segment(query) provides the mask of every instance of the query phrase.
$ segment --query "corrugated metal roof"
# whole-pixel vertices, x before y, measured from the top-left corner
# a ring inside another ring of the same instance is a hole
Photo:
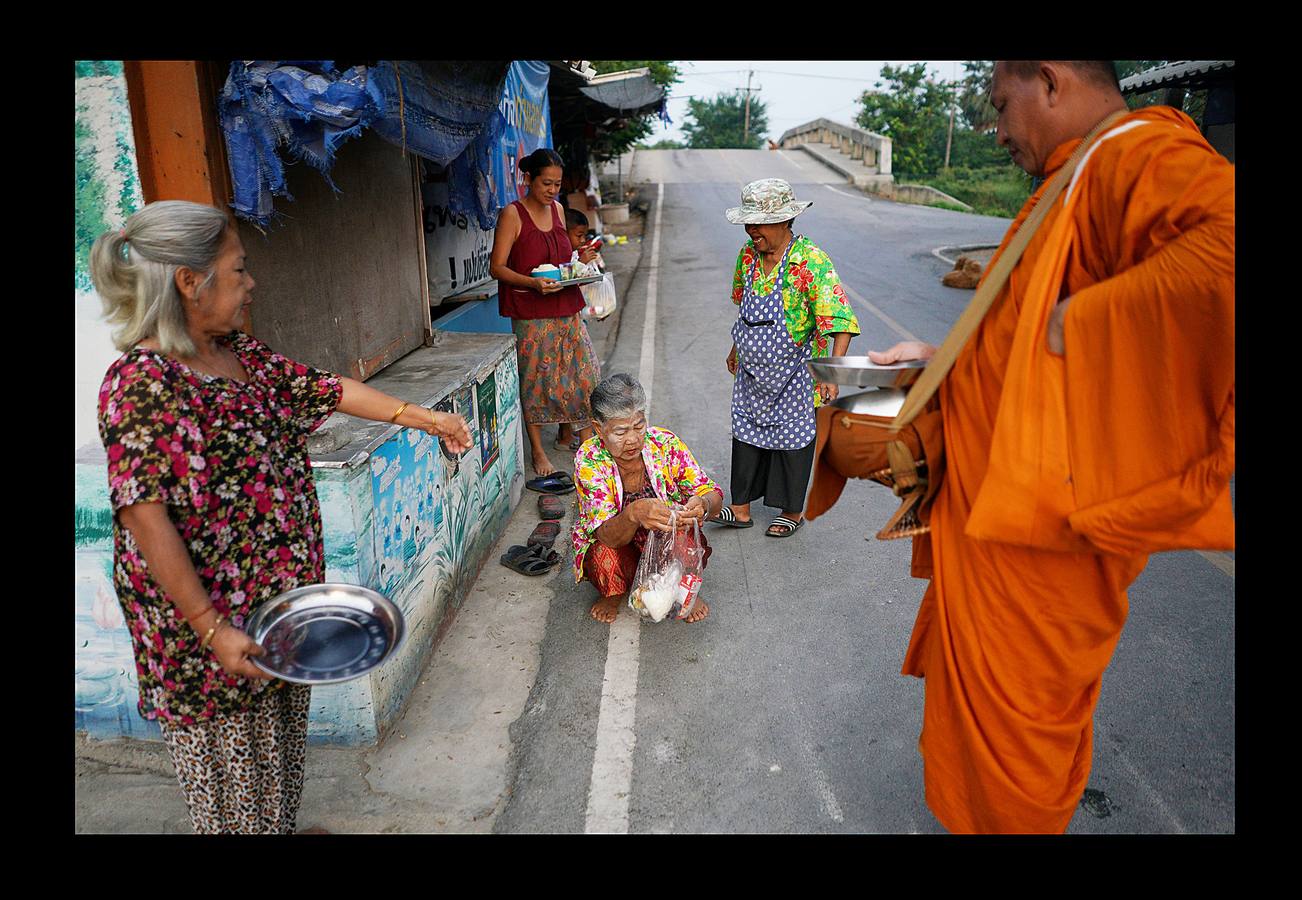
[[[1200,60],[1196,61],[1178,61],[1128,77],[1120,82],[1122,93],[1136,93],[1171,87],[1197,87],[1213,81],[1218,81],[1233,77],[1234,60]]]

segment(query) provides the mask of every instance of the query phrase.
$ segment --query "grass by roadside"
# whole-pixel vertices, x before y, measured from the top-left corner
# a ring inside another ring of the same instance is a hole
[[[977,168],[954,167],[942,173],[909,179],[916,183],[928,185],[970,205],[975,213],[1013,218],[1031,194],[1031,178],[1019,169],[1001,166]],[[930,205],[953,209],[952,205],[935,203]]]
[[[927,206],[943,209],[962,212],[968,212],[966,208],[953,204],[942,201],[937,201],[924,204]]]

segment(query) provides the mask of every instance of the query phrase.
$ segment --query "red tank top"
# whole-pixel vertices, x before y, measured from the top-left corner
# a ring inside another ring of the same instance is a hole
[[[559,266],[570,261],[573,251],[565,228],[563,215],[558,217],[554,203],[551,210],[553,228],[548,232],[543,232],[536,227],[528,211],[520,201],[514,201],[521,224],[521,229],[506,262],[507,267],[513,271],[526,276],[537,266],[549,263]],[[585,305],[578,286],[571,286],[553,294],[544,295],[539,291],[521,288],[499,281],[499,312],[501,316],[516,319],[534,319],[567,317],[580,312]]]

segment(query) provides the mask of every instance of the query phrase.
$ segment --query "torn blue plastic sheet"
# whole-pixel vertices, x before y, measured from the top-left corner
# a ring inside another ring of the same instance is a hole
[[[219,114],[226,140],[234,191],[233,207],[237,216],[264,226],[272,219],[274,196],[293,199],[285,183],[284,165],[278,153],[284,147],[291,160],[308,162],[337,191],[329,175],[338,146],[361,133],[379,114],[372,95],[367,91],[367,68],[355,66],[340,75],[330,61],[298,61],[293,65],[270,61],[234,61],[219,102]]]
[[[369,127],[389,142],[445,167],[458,157],[499,113],[501,82],[484,82],[481,71],[446,63],[430,69],[409,61],[382,61],[375,67],[356,66],[340,74],[331,61],[235,61],[232,65],[220,102],[221,123],[226,136],[234,193],[233,207],[237,216],[264,226],[274,217],[274,197],[293,199],[286,186],[282,150],[291,161],[303,160],[320,172],[333,189],[338,190],[329,176],[338,147]]]
[[[523,197],[517,161],[541,147],[553,147],[548,94],[550,67],[546,61],[515,60],[511,63],[499,92],[494,116],[489,119],[484,131],[461,156],[454,160],[449,170],[449,207],[452,212],[475,217],[481,229],[490,230],[495,227],[499,209]]]
[[[415,62],[385,60],[370,70],[368,88],[380,113],[372,127],[385,140],[442,166],[447,166],[477,138],[496,109],[500,96],[500,82],[485,83],[445,65],[428,70]]]

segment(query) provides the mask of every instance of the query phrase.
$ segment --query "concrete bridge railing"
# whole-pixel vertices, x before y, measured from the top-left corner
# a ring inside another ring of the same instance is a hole
[[[788,130],[780,137],[779,144],[784,149],[806,143],[823,143],[850,156],[854,160],[860,160],[864,166],[876,169],[878,174],[886,175],[891,174],[891,158],[892,142],[890,138],[855,127],[820,118]]]

